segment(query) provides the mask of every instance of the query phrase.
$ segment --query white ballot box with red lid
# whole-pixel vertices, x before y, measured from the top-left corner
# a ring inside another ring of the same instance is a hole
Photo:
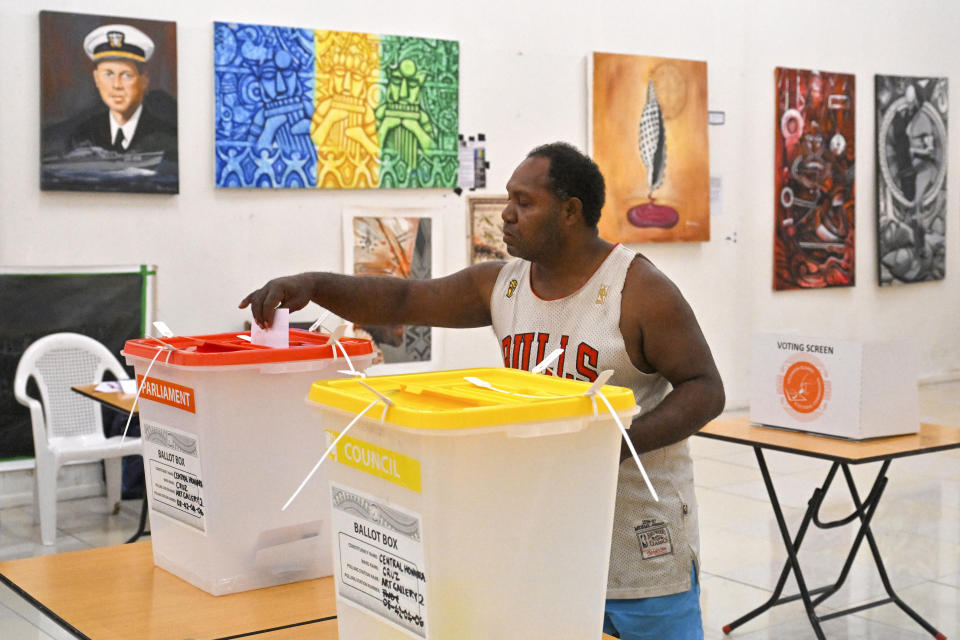
[[[914,347],[906,340],[882,341],[856,341],[772,333],[758,333],[753,336],[751,378],[750,420],[761,424],[856,440],[914,433],[919,430],[918,393],[917,387],[918,358]]]
[[[324,472],[313,478],[298,501],[284,511],[280,510],[323,448],[325,439],[304,399],[312,383],[320,378],[342,377],[351,366],[362,372],[374,358],[371,341],[344,337],[335,345],[328,335],[290,329],[288,348],[272,348],[249,343],[238,333],[129,340],[124,347],[125,360],[134,367],[140,393],[139,404],[146,486],[150,509],[154,563],[215,596],[317,577],[331,574],[329,490]]]

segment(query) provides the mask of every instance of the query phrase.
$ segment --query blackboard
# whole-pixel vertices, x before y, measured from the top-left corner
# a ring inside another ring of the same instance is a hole
[[[48,334],[65,331],[87,335],[101,342],[123,363],[120,352],[126,340],[145,336],[146,321],[152,316],[153,281],[156,271],[143,265],[130,267],[107,267],[92,269],[61,268],[56,270],[0,268],[0,460],[34,455],[32,434],[28,409],[16,401],[13,391],[13,382],[20,357],[31,343]]]

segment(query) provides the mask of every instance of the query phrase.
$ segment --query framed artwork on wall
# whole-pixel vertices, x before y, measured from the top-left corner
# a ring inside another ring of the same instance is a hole
[[[176,194],[179,190],[177,114],[177,52],[176,23],[109,16],[40,11],[41,139],[41,190],[55,190]]]
[[[855,76],[848,74],[778,67],[775,72],[776,86],[775,209],[773,288],[779,290],[855,285]]]
[[[440,260],[439,244],[436,240],[438,218],[434,213],[422,210],[399,211],[395,209],[344,209],[343,218],[344,252],[344,273],[362,276],[391,276],[414,279],[428,279],[438,275]],[[376,326],[353,324],[354,336],[371,339],[375,343],[377,354],[374,364],[379,365],[375,373],[399,373],[430,370],[432,362],[437,359],[437,345],[432,327],[405,325]]]
[[[643,242],[708,241],[710,237],[710,201],[706,62],[632,55],[593,53],[589,60],[590,115],[588,120],[589,150],[604,176],[606,183],[606,200],[598,226],[601,237],[612,242],[634,243]]]
[[[948,78],[875,75],[875,88],[877,139],[877,224],[879,285],[884,286],[944,279],[945,274],[946,243]]]
[[[468,215],[468,263],[472,265],[481,262],[495,260],[510,260],[503,238],[501,214],[508,201],[507,195],[501,196],[482,196],[468,197],[467,201]]]
[[[457,185],[458,146],[459,46],[457,41],[400,36],[217,22],[214,28],[216,185],[222,187],[351,189],[370,188],[452,188]]]

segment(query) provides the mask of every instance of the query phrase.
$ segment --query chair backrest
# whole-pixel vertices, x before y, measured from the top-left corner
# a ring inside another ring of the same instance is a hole
[[[74,333],[55,333],[37,340],[26,349],[18,364],[14,382],[14,390],[17,401],[31,409],[35,446],[38,435],[38,402],[26,393],[27,379],[34,378],[40,393],[45,438],[79,436],[104,438],[100,405],[71,390],[71,385],[99,383],[105,371],[110,371],[119,379],[126,378],[127,374],[115,357],[103,344],[89,337]]]

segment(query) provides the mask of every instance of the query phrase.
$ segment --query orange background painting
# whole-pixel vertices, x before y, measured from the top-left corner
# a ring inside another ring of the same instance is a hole
[[[708,120],[706,62],[619,54],[593,53],[592,118],[592,155],[606,179],[606,201],[598,227],[601,237],[609,241],[628,243],[646,242],[709,241],[709,158],[707,124]],[[675,209],[680,218],[672,228],[638,227],[628,222],[627,213],[631,208],[649,202],[648,170],[641,158],[638,139],[641,114],[647,101],[648,82],[652,79],[658,96],[666,135],[666,160],[664,181],[653,193],[654,203]]]

